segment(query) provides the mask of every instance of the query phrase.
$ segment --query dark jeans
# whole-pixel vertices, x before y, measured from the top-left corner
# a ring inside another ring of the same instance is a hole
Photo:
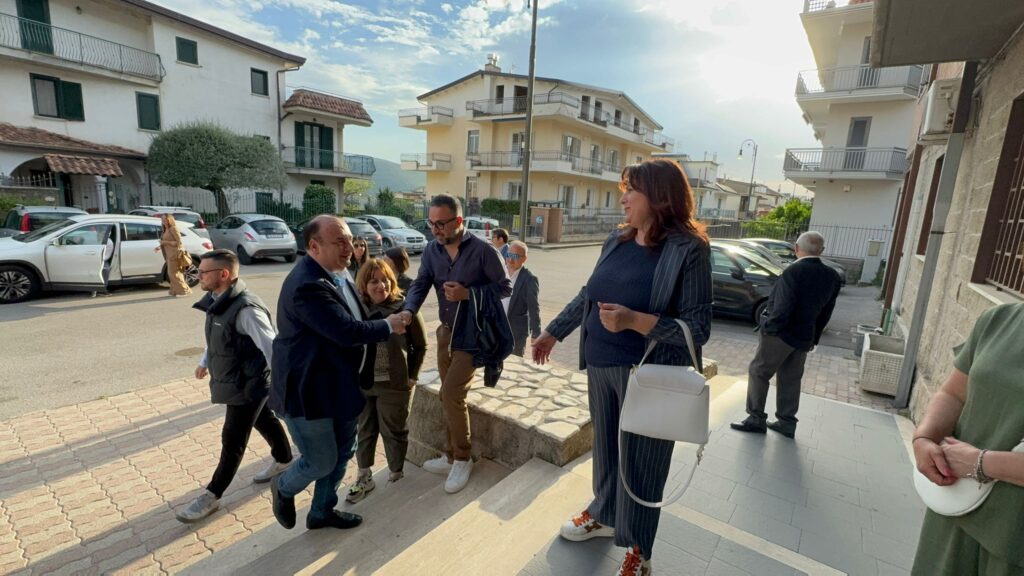
[[[778,336],[761,334],[755,358],[750,362],[747,401],[747,413],[753,418],[764,423],[767,418],[765,410],[770,378],[775,375],[777,390],[776,415],[780,424],[788,430],[795,430],[798,421],[796,417],[799,405],[802,379],[807,352],[790,346]]]
[[[234,477],[241,463],[252,429],[255,428],[271,447],[271,453],[275,460],[282,463],[291,461],[292,453],[288,439],[280,422],[265,406],[266,400],[240,405],[228,405],[222,432],[222,448],[219,463],[207,488],[211,493],[220,498]]]
[[[279,495],[286,497],[293,497],[315,481],[314,492],[309,514],[312,518],[323,519],[330,515],[339,501],[337,491],[344,475],[347,464],[355,451],[357,419],[345,421],[328,418],[307,420],[306,418],[285,416],[285,421],[294,440],[301,453],[300,459],[278,478]]]

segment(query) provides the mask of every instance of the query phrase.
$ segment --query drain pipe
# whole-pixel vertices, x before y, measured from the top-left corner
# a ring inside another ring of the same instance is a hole
[[[917,359],[943,238],[946,231],[946,223],[952,200],[959,166],[963,151],[966,128],[970,114],[978,66],[977,61],[969,61],[964,66],[952,130],[948,142],[937,189],[924,266],[917,293],[911,326],[908,333],[902,366],[893,407],[908,408],[916,369]]]

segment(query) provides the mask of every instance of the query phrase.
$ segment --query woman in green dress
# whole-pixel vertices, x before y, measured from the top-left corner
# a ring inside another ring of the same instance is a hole
[[[993,307],[979,317],[967,341],[957,349],[952,374],[931,400],[914,434],[913,445],[917,468],[935,484],[949,485],[963,478],[999,480],[983,504],[973,512],[957,517],[942,516],[930,510],[926,512],[912,573],[916,576],[995,576],[1024,574],[1024,453],[1010,452],[1024,437],[1024,303]]]

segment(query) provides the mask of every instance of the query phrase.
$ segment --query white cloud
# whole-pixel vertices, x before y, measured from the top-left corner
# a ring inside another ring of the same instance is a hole
[[[454,8],[451,4],[447,3],[443,3],[440,7],[442,11],[446,14],[450,14],[454,9]]]

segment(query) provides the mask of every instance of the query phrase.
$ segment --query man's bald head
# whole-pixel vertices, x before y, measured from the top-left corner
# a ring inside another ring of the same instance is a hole
[[[303,240],[306,246],[307,254],[331,272],[341,272],[347,268],[353,252],[351,232],[345,221],[337,216],[325,214],[317,216],[311,220],[303,230]]]

